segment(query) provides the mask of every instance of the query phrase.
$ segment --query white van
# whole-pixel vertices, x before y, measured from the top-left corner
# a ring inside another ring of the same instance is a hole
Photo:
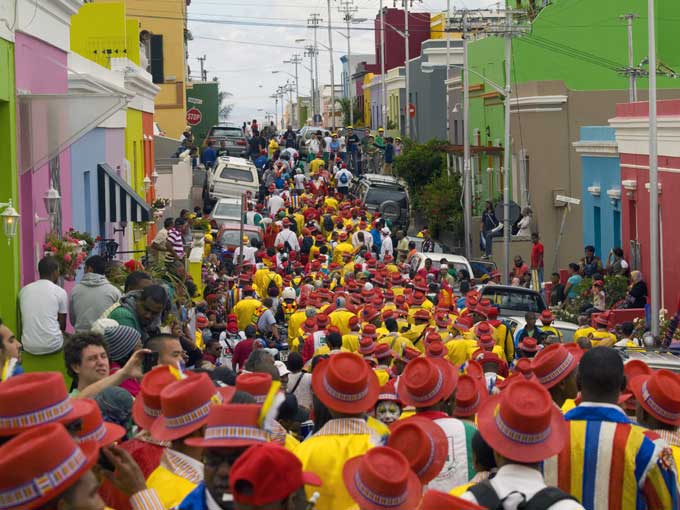
[[[243,192],[250,192],[254,196],[259,192],[259,179],[257,170],[254,164],[249,160],[242,158],[228,156],[230,157],[220,157],[215,166],[210,172],[208,176],[208,181],[210,198],[215,199],[223,198],[227,197],[240,198]]]
[[[425,260],[428,258],[432,260],[432,267],[435,271],[439,270],[441,260],[446,259],[449,266],[451,268],[458,272],[462,269],[467,270],[472,278],[473,272],[469,262],[464,256],[446,253],[426,252],[416,252],[413,256],[410,262],[410,271],[413,276],[419,270],[425,267]]]

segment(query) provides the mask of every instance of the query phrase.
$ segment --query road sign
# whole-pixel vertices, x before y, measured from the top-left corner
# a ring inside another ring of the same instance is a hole
[[[409,104],[409,114],[410,118],[414,118],[416,114],[416,108],[414,104]]]
[[[200,110],[196,108],[192,107],[187,111],[186,118],[188,124],[192,126],[196,126],[200,123],[202,119],[202,115]]]

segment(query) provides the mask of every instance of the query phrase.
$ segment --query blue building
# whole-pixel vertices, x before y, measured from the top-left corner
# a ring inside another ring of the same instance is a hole
[[[586,126],[580,128],[580,139],[573,144],[582,161],[582,191],[583,237],[585,245],[594,245],[597,255],[602,257],[604,263],[612,248],[621,246],[622,233],[621,220],[621,185],[620,162],[614,128],[603,126]]]

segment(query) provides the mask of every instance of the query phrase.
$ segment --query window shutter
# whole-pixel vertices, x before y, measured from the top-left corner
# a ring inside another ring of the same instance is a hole
[[[160,84],[164,83],[164,71],[163,48],[163,35],[152,35],[150,43],[151,52],[150,64],[153,83]]]

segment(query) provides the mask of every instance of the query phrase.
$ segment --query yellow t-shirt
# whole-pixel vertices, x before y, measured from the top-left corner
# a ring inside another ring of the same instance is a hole
[[[150,474],[146,482],[147,488],[155,490],[165,509],[176,508],[184,499],[197,485],[173,473],[164,467],[159,466]]]
[[[349,352],[357,352],[359,348],[359,340],[360,340],[358,335],[350,332],[351,333],[343,335],[342,340],[342,348]]]
[[[304,309],[297,311],[291,315],[288,321],[288,338],[294,338],[300,334],[300,329],[301,325],[305,322],[306,318],[306,313]]]
[[[351,318],[355,316],[355,314],[345,309],[339,309],[330,313],[329,316],[331,323],[339,329],[341,335],[346,335],[350,333],[349,322]]]
[[[605,330],[595,330],[591,333],[592,337],[591,342],[593,347],[597,347],[601,343],[606,340],[612,340],[614,344],[616,341],[616,336],[613,334]]]
[[[574,341],[577,341],[579,338],[584,337],[588,337],[589,334],[595,331],[595,328],[588,326],[589,327],[585,327],[577,329],[574,334]]]
[[[244,297],[233,308],[233,313],[237,315],[238,324],[239,330],[244,330],[247,325],[251,324],[253,315],[256,309],[262,305],[261,301],[258,300],[251,297]]]
[[[310,175],[314,175],[318,172],[320,168],[324,166],[324,160],[319,158],[312,160],[310,163]]]
[[[352,253],[354,250],[354,248],[350,242],[341,242],[336,245],[333,251],[332,261],[338,264],[342,264],[343,260],[343,253]]]

